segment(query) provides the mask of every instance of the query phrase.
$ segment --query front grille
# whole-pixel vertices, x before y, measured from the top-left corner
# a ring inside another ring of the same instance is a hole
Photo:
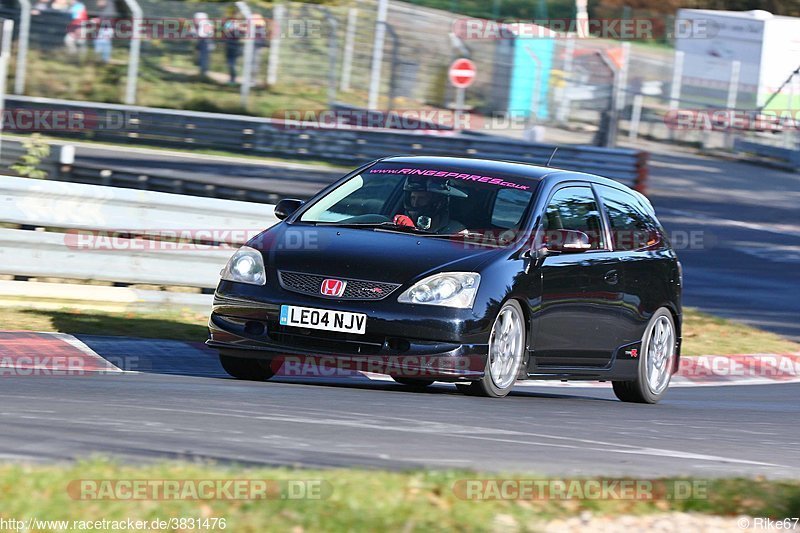
[[[271,321],[268,325],[268,334],[270,339],[288,347],[338,355],[373,355],[379,353],[383,348],[385,337],[373,335],[358,335],[346,333],[324,331],[324,332],[301,328],[282,326],[277,322]]]
[[[327,296],[321,293],[321,287],[324,280],[329,278],[325,276],[283,271],[279,271],[278,275],[281,286],[285,289],[291,291],[323,298],[347,300],[380,300],[386,298],[398,288],[399,284],[341,278],[336,278],[347,282],[344,292],[340,297]]]

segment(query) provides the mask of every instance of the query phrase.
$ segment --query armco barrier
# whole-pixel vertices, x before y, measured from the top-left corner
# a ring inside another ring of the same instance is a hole
[[[252,187],[248,181],[233,176],[219,177],[196,173],[183,173],[180,178],[167,171],[154,171],[137,168],[128,168],[118,163],[107,164],[83,161],[81,146],[77,147],[75,163],[65,166],[58,161],[62,145],[50,142],[51,154],[37,165],[38,169],[45,171],[49,180],[164,192],[203,197],[235,200],[258,203],[273,204],[285,197],[306,199],[342,176],[344,171],[318,167],[295,168],[284,165],[268,166],[258,165],[258,187]],[[8,170],[26,151],[18,140],[3,139],[0,166]]]
[[[0,229],[0,274],[19,276],[111,281],[119,283],[184,286],[208,289],[216,285],[221,269],[236,247],[251,235],[277,222],[273,212],[273,206],[207,198],[201,198],[155,192],[2,176],[0,180],[0,222],[20,227]],[[155,233],[187,236],[198,246],[172,249],[168,246],[142,246],[142,237],[138,241],[130,237]],[[122,235],[108,245],[108,241],[94,240],[105,245],[78,249],[75,232],[80,230]],[[213,230],[214,242],[205,241]],[[44,227],[48,231],[35,231]]]
[[[734,141],[734,151],[742,153],[752,154],[758,158],[763,158],[768,159],[776,166],[794,171],[800,171],[800,150],[762,144],[737,138]]]
[[[304,199],[309,198],[326,186],[342,176],[343,172],[322,169],[303,172],[295,172],[279,167],[259,167],[259,188],[248,187],[248,180],[238,179],[234,177],[218,178],[198,175],[194,177],[180,177],[161,175],[156,172],[127,169],[121,167],[89,163],[77,162],[73,166],[60,168],[53,178],[63,181],[184,194],[196,196],[227,199],[270,204],[274,204],[282,198],[288,197]]]
[[[73,131],[49,132],[63,136],[101,141],[174,147],[209,148],[256,155],[314,159],[352,165],[391,155],[447,155],[510,160],[539,164],[547,162],[557,145],[525,142],[493,135],[427,135],[423,133],[385,129],[369,130],[349,127],[319,128],[267,118],[161,109],[122,105],[15,96],[7,98],[6,107],[11,110],[69,111],[84,117],[85,127]],[[599,174],[620,181],[641,191],[645,189],[647,174],[647,161],[643,152],[629,149],[614,149],[585,146],[561,146],[550,164],[554,167]]]

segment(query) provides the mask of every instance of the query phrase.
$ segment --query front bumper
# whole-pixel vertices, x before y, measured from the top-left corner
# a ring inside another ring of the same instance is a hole
[[[461,321],[458,317],[452,318],[441,329],[448,340],[429,340],[418,334],[435,330],[436,317],[428,320],[417,317],[418,328],[408,326],[413,316],[411,309],[401,328],[391,322],[398,322],[398,317],[375,316],[375,309],[368,313],[367,334],[361,335],[288,327],[279,325],[280,304],[217,294],[209,321],[209,340],[205,343],[225,355],[271,361],[272,369],[306,368],[309,363],[322,367],[372,372],[404,377],[430,378],[439,380],[466,381],[477,379],[483,376],[488,354],[488,343],[465,343],[453,338],[453,332],[459,330]],[[320,302],[310,305],[308,301],[287,301],[282,303],[324,308],[340,308],[331,301]]]

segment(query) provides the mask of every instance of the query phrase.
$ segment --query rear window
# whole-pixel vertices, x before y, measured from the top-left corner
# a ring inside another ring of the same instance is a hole
[[[605,208],[609,218],[613,244],[615,249],[625,251],[635,251],[654,247],[663,242],[663,238],[656,222],[639,203],[635,197],[623,191],[607,186],[598,187]]]

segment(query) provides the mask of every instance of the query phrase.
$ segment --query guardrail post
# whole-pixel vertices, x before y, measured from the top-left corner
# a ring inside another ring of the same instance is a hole
[[[381,74],[386,27],[386,22],[388,10],[388,0],[379,0],[378,7],[372,58],[368,104],[368,109],[373,110],[378,109],[378,101],[380,94]]]
[[[340,83],[340,90],[344,92],[350,90],[355,34],[357,26],[358,8],[349,8],[345,40],[341,82]]]
[[[71,181],[71,177],[75,163],[76,147],[73,145],[64,145],[60,147],[58,155],[58,161],[53,165],[56,171],[52,175],[60,181]]]
[[[3,122],[2,117],[4,117],[8,69],[11,51],[14,21],[10,19],[4,19],[2,25],[2,41],[0,41],[0,155],[2,152],[2,142]]]
[[[616,103],[618,112],[624,110],[626,102],[626,93],[630,59],[630,42],[622,42],[622,51],[621,64],[619,70],[619,74],[618,83],[616,88],[617,94]]]
[[[131,13],[132,19],[132,31],[130,47],[125,98],[125,104],[132,105],[136,103],[137,84],[138,78],[139,63],[141,48],[141,38],[140,38],[143,15],[143,11],[136,0],[124,0]]]
[[[392,50],[390,70],[389,97],[388,109],[391,110],[394,108],[394,103],[396,95],[396,88],[395,84],[396,78],[396,70],[399,60],[398,56],[399,48],[399,38],[398,34],[392,25],[385,23],[384,26],[389,33],[392,40]],[[464,107],[462,102],[461,108]]]
[[[21,8],[20,17],[20,22],[17,49],[17,60],[15,76],[15,86],[14,90],[15,94],[24,94],[26,80],[27,58],[29,44],[31,9],[31,5],[30,0],[18,0]]]
[[[682,84],[684,58],[685,54],[683,51],[675,51],[673,63],[673,74],[670,89],[669,111],[674,111],[678,108]],[[668,137],[671,141],[675,139],[675,128],[670,128]]]
[[[331,110],[335,103],[337,92],[337,72],[336,65],[338,61],[338,47],[337,43],[338,23],[336,19],[327,8],[322,8],[326,20],[329,25],[328,48],[328,58],[329,62],[328,71],[328,106]]]
[[[647,186],[647,182],[649,175],[648,167],[649,153],[641,150],[637,155],[636,170],[636,176],[633,189],[643,194],[646,194]]]
[[[282,26],[282,22],[285,14],[285,6],[281,4],[276,4],[273,9],[272,31],[270,37],[270,46],[268,59],[267,76],[267,84],[271,86],[277,83]]]
[[[630,120],[628,136],[630,140],[636,140],[638,136],[638,132],[640,124],[643,102],[643,94],[636,94],[633,99],[631,120]]]
[[[678,108],[682,82],[684,57],[685,53],[681,51],[676,51],[674,55],[673,74],[670,90],[670,95],[669,110],[673,111]]]
[[[571,104],[569,96],[571,81],[569,77],[572,75],[572,68],[575,50],[575,39],[573,35],[568,34],[566,40],[566,48],[563,69],[564,75],[563,86],[561,89],[562,93],[556,113],[556,120],[565,125],[569,121],[570,108]]]
[[[790,77],[788,88],[788,99],[789,103],[788,108],[792,117],[794,117],[794,105],[797,73],[793,72]],[[785,148],[798,150],[797,141],[792,127],[788,129],[784,128],[783,133],[783,144]],[[798,160],[797,156],[793,159]]]
[[[599,146],[604,146],[609,148],[613,147],[616,141],[618,121],[618,102],[620,79],[620,71],[614,62],[607,57],[605,53],[601,52],[596,52],[600,58],[612,74],[612,84],[609,108],[602,114],[600,126],[596,137],[596,141]]]
[[[735,109],[738,92],[738,90],[741,66],[741,62],[735,59],[731,64],[731,71],[728,90],[726,106],[727,110],[731,112]],[[732,130],[730,124],[724,136],[725,148],[732,149],[733,145]],[[706,140],[709,139],[710,135],[704,135],[703,138],[704,139],[703,144],[705,149]]]
[[[246,24],[246,29],[243,59],[244,64],[240,92],[241,104],[243,108],[247,109],[250,90],[252,85],[252,72],[255,41],[255,35],[252,9],[243,1],[237,1],[235,5],[245,20]]]

